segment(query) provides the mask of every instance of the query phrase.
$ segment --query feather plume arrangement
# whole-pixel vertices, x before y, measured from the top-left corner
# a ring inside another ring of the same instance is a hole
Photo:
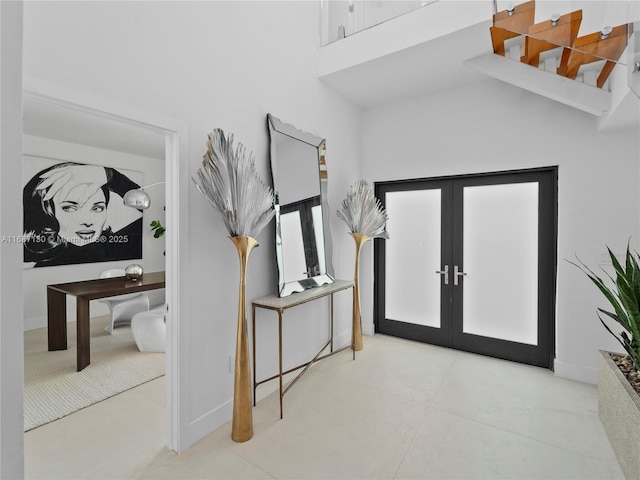
[[[198,190],[221,215],[230,236],[243,236],[254,237],[268,224],[275,214],[273,190],[262,181],[255,168],[255,159],[252,152],[248,155],[243,144],[239,142],[234,151],[234,138],[232,133],[226,136],[223,130],[215,129],[208,135],[207,152],[203,157],[202,166],[192,178]]]
[[[388,215],[379,200],[375,196],[373,191],[365,180],[359,180],[352,186],[350,191],[337,210],[337,216],[346,223],[349,228],[351,233],[358,233],[363,234],[371,238],[381,238],[388,239],[389,235],[386,229],[386,223],[388,219]]]

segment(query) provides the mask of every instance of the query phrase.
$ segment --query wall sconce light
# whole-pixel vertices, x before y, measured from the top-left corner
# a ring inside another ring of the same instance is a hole
[[[639,73],[640,71],[640,61],[637,61],[634,66],[632,73]]]
[[[552,26],[556,26],[559,20],[560,16],[561,15],[557,13],[553,13],[551,17],[551,22]]]
[[[508,16],[512,16],[515,10],[515,5],[513,4],[509,4],[509,7],[508,5],[507,10]]]
[[[604,26],[601,30],[600,35],[601,33],[600,37],[603,41],[604,40],[608,38],[612,31],[612,27],[610,26]]]
[[[149,208],[151,204],[151,197],[143,190],[146,188],[161,184],[165,184],[165,181],[160,181],[135,189],[127,191],[123,197],[123,201],[124,205],[133,208],[145,210]]]

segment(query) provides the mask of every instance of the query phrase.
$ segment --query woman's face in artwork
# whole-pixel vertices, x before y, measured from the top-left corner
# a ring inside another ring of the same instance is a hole
[[[107,205],[104,192],[100,189],[83,203],[79,202],[89,185],[84,184],[74,187],[63,199],[54,194],[53,200],[56,218],[59,224],[59,235],[67,242],[79,246],[94,242],[99,239],[104,229],[107,218]]]

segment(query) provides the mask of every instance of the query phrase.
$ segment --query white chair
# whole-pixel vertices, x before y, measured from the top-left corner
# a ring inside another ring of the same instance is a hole
[[[109,324],[105,329],[107,333],[112,334],[114,328],[124,325],[129,325],[134,315],[140,312],[149,310],[149,300],[146,294],[142,293],[136,294],[128,294],[115,297],[97,300],[106,304],[109,308],[111,316],[111,320]],[[100,278],[107,278],[125,276],[125,269],[109,269],[104,271],[100,274]]]
[[[141,352],[165,352],[166,346],[166,328],[164,312],[165,312],[165,305],[161,305],[147,311],[135,314],[131,322],[131,331],[136,344]]]

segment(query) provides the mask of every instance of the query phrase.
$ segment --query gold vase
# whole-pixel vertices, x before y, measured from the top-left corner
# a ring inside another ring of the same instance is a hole
[[[237,327],[236,350],[234,384],[234,394],[232,428],[232,440],[236,442],[245,442],[253,437],[251,390],[251,381],[246,308],[246,274],[249,256],[252,249],[259,244],[253,237],[234,236],[230,238],[236,247],[240,262],[240,274],[239,297]]]
[[[371,238],[366,235],[358,233],[349,233],[354,238],[356,246],[355,259],[354,284],[353,303],[352,336],[352,347],[354,351],[359,351],[363,349],[362,334],[361,322],[360,301],[359,278],[359,259],[362,246]]]

